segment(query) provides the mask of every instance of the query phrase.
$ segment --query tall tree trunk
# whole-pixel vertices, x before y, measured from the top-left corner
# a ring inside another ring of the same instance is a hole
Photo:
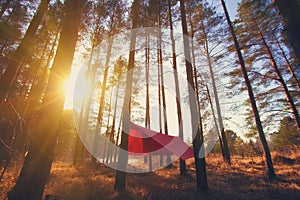
[[[288,66],[289,69],[291,74],[296,82],[296,83],[298,87],[298,91],[300,92],[300,80],[298,79],[296,74],[290,62],[289,61],[285,52],[283,49],[279,40],[275,35],[274,37],[276,41],[276,43],[285,61],[287,66]]]
[[[120,118],[118,128],[116,139],[116,140],[114,148],[114,160],[116,163],[118,151],[118,147],[116,146],[119,146],[119,142],[121,129],[122,123],[123,115],[122,112]]]
[[[298,65],[300,61],[300,36],[299,38],[300,32],[300,11],[299,13],[300,8],[299,1],[297,0],[273,0],[273,2],[277,8],[283,19],[283,23],[285,28],[286,28],[287,33],[290,43],[293,48],[298,59]]]
[[[109,38],[108,43],[107,52],[106,57],[104,75],[103,73],[102,87],[99,105],[98,115],[97,124],[95,132],[95,136],[93,144],[93,155],[96,155],[97,148],[99,145],[101,131],[103,114],[104,105],[104,101],[106,90],[107,81],[108,75],[109,64],[112,50],[113,40],[112,38]],[[93,163],[95,164],[96,162],[96,158],[93,158]]]
[[[299,134],[300,134],[300,117],[293,99],[283,78],[279,68],[277,64],[270,48],[265,39],[263,34],[257,24],[258,33],[260,37],[261,38],[266,50],[267,51],[270,58],[270,62],[274,69],[276,73],[278,80],[280,83],[284,93],[285,93],[286,99],[289,105],[292,112],[297,125]]]
[[[146,81],[146,110],[145,123],[145,127],[149,129],[150,129],[150,107],[149,90],[149,70],[150,66],[149,65],[150,55],[149,42],[150,38],[148,30],[146,28],[146,49],[145,53],[146,61],[145,71]],[[149,157],[149,171],[152,171],[152,158],[150,154]],[[147,158],[145,155],[144,160],[145,164],[147,162]]]
[[[84,148],[81,140],[78,134],[76,134],[75,139],[75,148],[73,162],[75,164],[84,162],[83,161],[83,148]],[[85,99],[83,99],[81,103],[81,107],[79,115],[79,117],[78,132],[81,133],[83,131],[84,127],[84,113]]]
[[[19,66],[21,61],[30,54],[29,49],[31,43],[34,39],[35,33],[43,18],[43,17],[47,11],[49,2],[51,0],[42,0],[40,4],[37,12],[33,18],[20,44],[14,53],[15,54],[11,57],[14,59],[11,59],[5,72],[0,80],[0,102],[5,100],[14,81],[18,71]]]
[[[204,46],[206,57],[207,62],[209,69],[210,75],[211,77],[213,90],[215,98],[215,102],[217,110],[218,119],[218,123],[215,123],[217,127],[219,123],[220,131],[218,129],[219,140],[223,158],[226,163],[229,164],[231,163],[230,156],[229,147],[228,149],[227,139],[225,134],[223,120],[221,112],[219,100],[214,75],[212,68],[211,57],[209,51],[209,44],[207,36],[207,31],[206,31],[204,23],[202,19],[200,19],[201,21],[201,26],[204,39]],[[192,40],[194,34],[192,25],[191,23],[192,33]],[[192,47],[193,52],[195,48]],[[192,45],[193,47],[193,39],[192,41]],[[212,112],[213,110],[213,105],[212,107]],[[214,115],[214,119],[216,119],[215,117]],[[190,21],[192,21],[191,18]],[[210,95],[209,98],[211,98]]]
[[[205,38],[206,48],[205,48],[207,60],[208,65],[210,74],[211,77],[213,90],[215,99],[215,103],[217,111],[218,118],[218,122],[220,129],[221,137],[222,147],[225,162],[228,164],[231,164],[230,154],[224,128],[223,119],[220,106],[218,94],[215,81],[214,74],[212,67],[211,58],[209,54],[209,45],[206,36]],[[205,32],[204,34],[206,34]]]
[[[26,107],[24,111],[24,115],[26,119],[26,121],[29,121],[34,113],[41,99],[42,93],[44,92],[44,88],[46,83],[48,79],[48,73],[50,68],[50,64],[54,54],[55,48],[57,45],[57,41],[59,36],[59,32],[57,32],[52,44],[51,49],[47,58],[46,65],[45,63],[44,69],[41,69],[42,71],[41,77],[39,82],[33,84],[32,88],[31,88],[29,97],[30,99],[25,107]]]
[[[127,164],[128,160],[128,138],[130,118],[130,102],[132,91],[133,72],[134,68],[135,57],[136,35],[134,28],[137,28],[138,18],[138,14],[140,6],[140,0],[134,0],[132,7],[133,15],[132,23],[132,27],[133,31],[131,32],[130,47],[129,59],[128,63],[127,72],[125,93],[122,111],[123,117],[122,127],[121,140],[121,145],[120,143],[121,150],[119,151],[118,164],[118,169],[116,172],[114,190],[121,190],[125,189],[126,185],[126,173],[121,169],[126,169]]]
[[[211,98],[211,96],[207,85],[206,84],[206,89],[208,97],[208,98],[212,112],[212,114],[215,126],[216,126],[216,131],[217,131],[220,144],[220,146],[222,153],[223,158],[225,159],[224,151],[223,148],[224,150],[223,143],[221,137],[219,127],[218,129],[218,124],[216,119],[214,110],[213,105]]]
[[[254,96],[251,84],[248,76],[247,71],[243,57],[241,51],[233,26],[228,13],[226,5],[224,0],[221,0],[222,5],[226,18],[228,24],[233,38],[237,54],[238,54],[239,61],[241,66],[241,68],[246,85],[248,92],[250,100],[256,123],[256,124],[260,139],[262,143],[265,154],[267,165],[268,172],[268,176],[270,180],[271,180],[277,177],[276,176],[274,169],[270,152],[265,136],[260,118],[258,110],[256,105],[256,101]]]
[[[106,58],[105,68],[102,83],[102,87],[100,101],[99,107],[98,120],[100,126],[101,126],[103,110],[104,106],[104,101],[106,90],[107,81],[108,75],[109,64],[112,50],[113,40],[111,37],[108,42],[109,43],[108,46]]]
[[[110,135],[110,141],[114,144],[116,145],[115,141],[115,137],[116,121],[117,108],[118,102],[119,92],[120,82],[118,82],[117,87],[117,89],[115,99],[114,111],[113,115],[113,119]],[[113,155],[115,155],[114,153],[115,149],[111,149],[112,147],[112,145],[110,145],[109,148],[109,155],[111,158],[111,162],[112,160]],[[115,162],[115,158],[114,156],[114,160]]]
[[[162,133],[162,111],[161,107],[162,103],[161,96],[161,72],[160,67],[161,67],[159,63],[159,50],[157,52],[157,75],[158,89],[157,87],[158,91],[158,102],[159,106],[158,110],[159,126],[160,133]],[[163,155],[160,155],[160,166],[163,166]],[[157,49],[159,49],[159,36],[157,34]]]
[[[172,1],[168,0],[168,12],[169,18],[170,34],[172,49],[172,62],[174,73],[173,71],[174,75],[175,88],[176,98],[177,114],[179,133],[179,137],[183,139],[183,122],[182,118],[181,105],[180,101],[181,97],[179,88],[179,84],[177,68],[176,52],[175,45],[175,41],[173,31],[173,22],[172,17],[171,2]],[[185,160],[180,159],[180,175],[186,175],[187,173],[186,164]]]
[[[64,8],[65,12],[60,40],[55,58],[51,69],[51,73],[46,91],[43,104],[38,112],[38,117],[31,132],[30,145],[28,152],[25,158],[24,164],[16,184],[8,195],[8,199],[13,200],[37,200],[41,199],[45,184],[49,176],[59,127],[64,105],[65,95],[63,87],[63,82],[69,77],[79,30],[81,5],[82,0],[66,0]]]
[[[106,158],[106,161],[104,162],[108,163],[109,161],[110,151],[109,153],[110,148],[108,148],[112,145],[109,144],[111,136],[110,127],[109,127],[111,115],[112,103],[113,94],[113,90],[111,90],[109,104],[107,120],[106,130],[105,135],[106,133],[106,138],[109,139],[109,141],[105,140],[105,146],[107,146],[103,149],[106,150],[107,148],[107,152],[104,151],[104,155],[103,158],[107,157]]]
[[[145,126],[146,128],[150,128],[150,107],[149,90],[149,61],[150,57],[149,41],[149,37],[150,37],[148,32],[146,28],[146,41],[145,56],[146,60],[145,71],[146,89],[146,111],[145,122]]]
[[[22,109],[23,117],[28,105],[33,103],[34,101],[34,96],[35,95],[31,96],[32,92],[32,90],[35,86],[39,77],[39,73],[37,73],[44,70],[42,69],[46,66],[39,65],[41,66],[36,66],[36,63],[32,71],[34,75],[34,77],[32,77],[30,90],[27,91],[29,92],[25,95],[29,97],[27,97],[24,102],[24,105],[21,106],[23,107]],[[40,57],[41,61],[43,59],[45,55],[49,45],[53,46],[50,44],[50,40],[47,40],[42,52],[42,55]],[[28,76],[27,78],[29,78]]]
[[[163,107],[164,125],[164,132],[167,136],[169,134],[168,130],[167,113],[165,92],[164,79],[163,61],[162,46],[162,42],[161,25],[160,10],[160,6],[159,4],[158,17],[158,32],[159,30],[158,37],[158,60],[160,68],[160,75],[161,87],[162,103]],[[168,166],[172,165],[171,156],[169,155],[167,155],[167,163],[170,165]]]
[[[184,0],[180,0],[180,4],[181,18],[183,36],[184,44],[184,50],[186,69],[187,78],[189,86],[188,88],[190,107],[192,124],[193,142],[194,156],[196,168],[196,173],[197,189],[203,191],[209,190],[208,183],[207,184],[206,164],[205,157],[201,158],[199,156],[200,149],[203,144],[203,132],[200,132],[198,123],[199,121],[197,110],[197,105],[195,93],[195,88],[193,76],[193,71],[191,61],[189,42],[188,37],[187,39],[188,34],[186,16],[185,5]]]
[[[97,66],[92,66],[92,61],[95,53],[95,49],[96,45],[95,39],[99,25],[99,23],[97,23],[96,27],[93,34],[92,41],[92,46],[89,58],[87,69],[87,77],[89,77],[91,85],[90,89],[89,87],[89,92],[86,98],[85,98],[87,102],[86,103],[86,109],[83,120],[84,120],[83,124],[83,128],[81,133],[84,134],[82,136],[83,141],[86,141],[86,137],[88,130],[88,124],[90,113],[90,109],[92,101],[92,95],[94,91],[95,87],[95,80],[97,68]],[[86,148],[81,148],[81,155],[88,154]],[[96,64],[99,60],[99,53],[98,51],[96,58]],[[92,160],[95,161],[97,160],[92,156]],[[100,18],[99,16],[98,21]]]
[[[195,91],[196,98],[197,110],[199,117],[199,128],[200,133],[203,133],[203,127],[201,111],[201,106],[199,94],[199,87],[198,76],[196,66],[195,57],[194,44],[193,40],[192,38],[191,44],[192,49],[191,50],[193,66],[194,81]],[[200,134],[200,138],[204,143],[204,138],[203,134]],[[203,152],[201,151],[203,154],[204,156],[205,154],[205,150],[203,147]],[[192,37],[193,39],[193,31],[192,33]],[[199,74],[200,78],[202,77]],[[219,139],[221,142],[220,136]],[[203,80],[202,81],[203,83]]]
[[[192,54],[193,70],[194,78],[195,92],[196,98],[197,110],[199,117],[199,128],[200,133],[203,133],[203,127],[201,111],[201,106],[199,94],[199,89],[198,74],[197,74],[195,58],[194,51],[194,44],[192,39],[191,46],[192,44],[192,50],[191,48]],[[203,142],[204,142],[204,138],[203,134],[200,134],[200,137]],[[202,152],[204,156],[205,154],[205,150],[203,147],[203,152],[201,149],[201,154]],[[221,142],[221,149],[223,149],[222,144]],[[219,137],[219,141],[221,141],[220,135]],[[202,81],[203,83],[203,80]]]

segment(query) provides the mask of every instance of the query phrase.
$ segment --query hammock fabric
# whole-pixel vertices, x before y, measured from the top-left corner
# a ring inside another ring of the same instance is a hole
[[[169,155],[174,154],[184,160],[188,159],[193,157],[194,155],[193,149],[189,146],[179,137],[162,134],[145,128],[135,124],[130,123],[130,128],[128,140],[128,151],[130,154],[147,155]]]

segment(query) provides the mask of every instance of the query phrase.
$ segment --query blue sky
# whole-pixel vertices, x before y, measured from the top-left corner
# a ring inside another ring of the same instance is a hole
[[[230,14],[231,19],[233,20],[235,17],[236,13],[237,5],[240,1],[241,0],[227,0],[226,2],[225,0],[227,8]]]
[[[231,20],[233,21],[235,17],[236,13],[237,6],[238,4],[241,0],[225,0],[225,3],[227,8],[230,15]],[[221,5],[221,1],[219,0],[207,0],[209,1],[215,6],[217,7],[218,12],[223,13],[224,13],[223,9]]]

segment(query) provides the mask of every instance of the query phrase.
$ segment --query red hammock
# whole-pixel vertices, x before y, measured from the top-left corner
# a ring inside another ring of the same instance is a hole
[[[181,159],[185,160],[194,156],[193,149],[189,146],[179,137],[162,134],[145,128],[135,124],[130,123],[130,128],[128,142],[128,151],[130,154],[149,155],[169,155],[173,154],[177,155]]]

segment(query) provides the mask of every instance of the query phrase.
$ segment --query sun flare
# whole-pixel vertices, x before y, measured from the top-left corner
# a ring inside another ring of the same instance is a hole
[[[73,67],[71,73],[70,78],[66,81],[64,86],[66,94],[65,109],[71,109],[75,103],[76,104],[82,102],[83,99],[87,97],[91,89],[91,83],[87,77],[86,78],[86,73],[83,72],[80,67]]]

